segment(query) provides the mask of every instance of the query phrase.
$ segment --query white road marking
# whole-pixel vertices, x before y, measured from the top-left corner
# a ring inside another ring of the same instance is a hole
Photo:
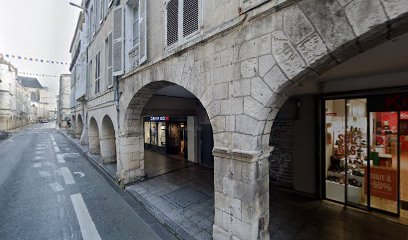
[[[86,175],[82,172],[73,172],[73,174],[78,175],[81,177],[84,177]]]
[[[55,166],[55,164],[51,162],[43,162],[43,165],[46,166]]]
[[[42,164],[40,163],[34,163],[33,167],[36,168],[38,168],[42,166]]]
[[[64,154],[58,154],[56,155],[58,163],[65,163],[64,156]]]
[[[57,182],[52,182],[54,183],[50,183],[49,186],[51,187],[54,192],[64,191],[63,190],[65,189]]]
[[[74,209],[76,213],[82,236],[84,240],[101,240],[101,238],[91,217],[84,201],[81,194],[73,194],[75,195],[71,195],[71,199]]]
[[[75,184],[75,181],[70,171],[67,167],[64,167],[60,168],[60,171],[64,179],[66,185],[70,185]]]
[[[45,147],[36,147],[36,150],[45,150]]]
[[[60,150],[58,146],[54,146],[54,151],[56,152],[60,152]]]
[[[40,171],[38,172],[41,177],[50,177],[51,176],[49,172],[48,174],[48,171],[47,171],[43,170],[45,171]]]
[[[46,159],[44,157],[40,156],[35,156],[35,160],[41,160]]]
[[[53,140],[53,145],[56,146],[58,146],[56,142],[54,141]]]
[[[46,153],[44,152],[46,151],[36,151],[36,153],[37,155],[42,154]]]

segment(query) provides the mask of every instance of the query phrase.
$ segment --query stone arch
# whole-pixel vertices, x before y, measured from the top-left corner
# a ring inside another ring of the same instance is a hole
[[[362,1],[354,1],[346,7],[342,6],[337,1],[327,2],[316,9],[317,1],[303,1],[282,10],[282,15],[287,18],[282,21],[282,25],[271,33],[272,53],[269,57],[269,62],[263,66],[259,65],[259,84],[253,84],[259,97],[254,99],[257,111],[257,119],[263,123],[256,127],[257,141],[257,149],[267,148],[274,119],[282,106],[291,95],[292,90],[307,79],[314,79],[343,62],[357,55],[383,43],[408,32],[408,8],[401,3],[385,4],[385,9],[379,4],[366,0]],[[373,20],[366,20],[372,16]]]
[[[88,125],[89,127],[88,133],[89,143],[89,150],[90,154],[97,155],[101,154],[100,153],[100,143],[99,130],[97,122],[95,118],[93,117],[91,117]]]
[[[148,102],[155,92],[167,86],[177,85],[181,87],[183,86],[167,81],[156,81],[147,83],[142,87],[139,88],[128,102],[127,108],[122,111],[126,113],[121,116],[122,128],[121,126],[120,149],[120,156],[118,164],[118,173],[121,180],[125,182],[131,182],[144,177],[144,149],[143,126],[143,121],[141,114],[147,102]],[[208,112],[208,108],[204,107],[210,120],[213,131],[215,132],[214,127],[215,127],[214,122],[216,117]],[[209,103],[207,105],[211,106],[213,101],[208,99]],[[202,103],[195,93],[192,94]]]
[[[103,164],[114,163],[116,162],[116,140],[114,124],[109,115],[105,115],[102,121],[100,141],[102,162]]]
[[[75,137],[79,139],[80,139],[83,131],[84,123],[83,125],[82,115],[80,114],[78,114],[76,123],[75,128]]]

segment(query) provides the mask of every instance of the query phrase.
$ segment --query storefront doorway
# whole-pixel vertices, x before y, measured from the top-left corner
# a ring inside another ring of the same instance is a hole
[[[384,212],[398,216],[407,217],[408,189],[408,114],[407,109],[408,97],[390,94],[388,95],[373,95],[365,97],[332,99],[323,99],[325,128],[324,132],[325,184],[325,198],[362,208]]]
[[[187,117],[158,116],[149,116],[144,118],[144,129],[145,149],[163,153],[168,154],[176,155],[183,159],[187,159],[187,142],[186,129]]]

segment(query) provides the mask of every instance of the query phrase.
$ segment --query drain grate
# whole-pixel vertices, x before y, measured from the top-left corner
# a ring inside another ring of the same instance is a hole
[[[177,207],[182,208],[187,208],[193,205],[203,201],[207,200],[211,197],[210,196],[206,194],[187,186],[171,192],[162,196],[164,199],[169,201],[169,202]]]

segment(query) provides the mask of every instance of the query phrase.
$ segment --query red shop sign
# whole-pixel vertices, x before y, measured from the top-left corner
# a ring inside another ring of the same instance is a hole
[[[370,192],[371,195],[374,196],[395,201],[397,201],[397,172],[395,169],[376,167],[371,167],[370,184],[371,191]]]

